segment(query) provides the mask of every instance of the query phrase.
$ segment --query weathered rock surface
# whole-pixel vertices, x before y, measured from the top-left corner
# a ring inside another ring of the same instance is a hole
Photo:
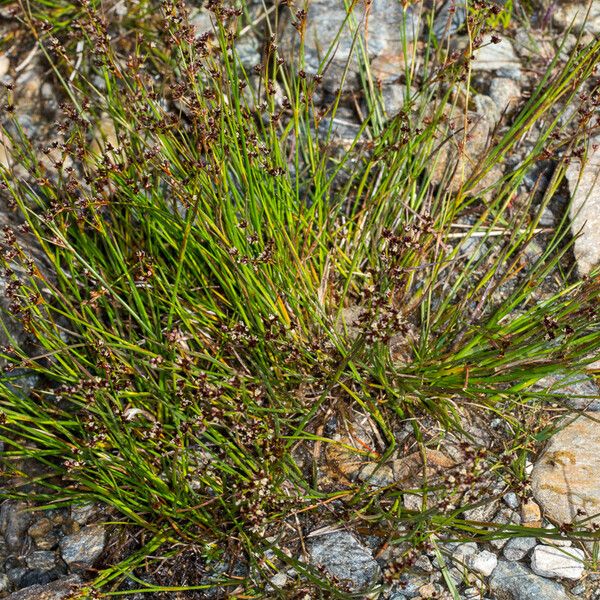
[[[377,60],[381,68],[386,62],[390,63],[390,72],[394,71],[393,67],[394,61],[403,61],[403,37],[409,42],[417,38],[420,25],[419,19],[415,10],[411,9],[403,10],[402,3],[392,0],[379,0],[371,4],[365,13],[365,3],[357,2],[351,18],[347,20],[347,13],[343,0],[312,0],[308,5],[305,38],[305,70],[309,73],[315,74],[319,72],[319,67],[324,60],[328,66],[323,75],[323,86],[330,91],[339,88],[349,59],[350,61],[347,78],[343,87],[348,88],[356,88],[359,84],[359,61],[360,43],[354,43],[353,30],[364,36],[368,56],[370,60]],[[291,22],[281,40],[280,51],[285,57],[298,56],[300,36]],[[342,25],[343,29],[338,39],[334,54],[326,59],[328,49],[335,43]]]
[[[517,107],[521,99],[521,89],[519,85],[514,79],[505,77],[498,77],[493,79],[490,85],[489,95],[493,100],[496,105],[499,114],[502,115],[508,114]]]
[[[362,545],[353,535],[345,531],[332,533],[318,537],[310,544],[309,551],[311,564],[324,567],[327,572],[339,579],[348,581],[354,591],[364,590],[377,581],[381,575],[381,571],[370,550]]]
[[[25,534],[33,519],[32,513],[28,509],[28,505],[23,502],[19,502],[5,501],[0,509],[0,529],[3,533],[8,549],[14,552],[19,552],[25,540]]]
[[[40,551],[34,551],[26,557],[27,566],[32,569],[38,569],[44,571],[50,570],[56,566],[56,557],[55,553],[51,551],[42,550]]]
[[[467,10],[465,0],[448,0],[437,10],[433,25],[433,32],[438,39],[443,39],[457,32],[466,20]]]
[[[518,563],[500,560],[489,581],[490,595],[496,600],[570,600],[563,586],[558,583],[532,573],[529,569]]]
[[[594,380],[589,375],[580,375],[567,378],[559,374],[547,376],[537,382],[536,387],[557,396],[559,401],[563,401],[568,406],[577,410],[600,411],[600,390]]]
[[[540,506],[535,502],[530,500],[523,503],[521,507],[521,519],[522,523],[525,527],[536,528],[541,527],[541,513]]]
[[[510,40],[503,38],[497,43],[493,43],[491,35],[486,35],[483,39],[482,46],[474,52],[475,59],[472,63],[472,69],[475,71],[503,71],[502,74],[515,73],[519,70],[521,65],[518,57]]]
[[[518,561],[523,559],[528,553],[531,550],[537,545],[536,539],[532,537],[521,537],[510,539],[503,548],[503,553],[506,559],[510,561]]]
[[[572,422],[552,437],[547,447],[535,465],[531,477],[534,496],[541,506],[547,518],[559,524],[567,523],[594,516],[589,522],[600,523],[600,423],[597,413],[586,413]]]
[[[600,33],[600,1],[593,0],[591,4],[590,12],[586,22],[587,9],[588,9],[587,3],[573,3],[563,2],[558,4],[558,8],[553,15],[553,24],[559,29],[564,30],[572,26],[574,32],[579,32],[583,29],[589,33],[594,34]]]
[[[490,133],[495,122],[496,115],[482,115],[470,112],[467,115],[466,128],[465,132],[465,116],[458,111],[448,117],[449,130],[455,132],[449,136],[448,130],[440,131],[439,138],[446,141],[441,147],[438,154],[434,158],[435,162],[432,168],[432,182],[436,184],[445,183],[448,189],[453,192],[458,191],[464,183],[476,170],[488,146]],[[472,191],[477,191],[489,184],[485,177]],[[495,173],[491,179],[498,178]]]
[[[77,588],[81,581],[79,577],[75,576],[42,585],[33,585],[13,593],[3,599],[5,600],[61,600],[70,596]]]
[[[537,574],[546,577],[553,578],[578,579],[582,576],[584,568],[583,562],[584,554],[582,550],[575,548],[569,548],[563,549],[551,546],[539,545],[534,549],[531,560],[531,566],[533,571]]]
[[[498,560],[495,554],[487,550],[483,550],[482,552],[476,553],[468,557],[466,562],[469,569],[486,577],[490,576],[496,567]]]
[[[62,558],[69,566],[74,567],[79,565],[86,566],[92,565],[100,556],[104,548],[106,537],[105,531],[103,527],[94,525],[84,527],[75,533],[61,538],[60,547]]]
[[[596,137],[590,141],[588,158],[584,164],[577,160],[571,162],[566,172],[571,198],[570,210],[571,228],[574,235],[578,235],[574,244],[574,251],[579,275],[587,275],[600,261],[600,145],[600,138]]]

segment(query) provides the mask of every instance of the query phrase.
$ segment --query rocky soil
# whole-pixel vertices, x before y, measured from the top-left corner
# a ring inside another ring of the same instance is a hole
[[[370,597],[393,600],[420,598],[452,599],[443,572],[444,568],[463,599],[530,600],[600,599],[600,572],[592,560],[593,545],[568,538],[569,527],[586,519],[589,526],[600,525],[600,393],[592,374],[576,382],[563,382],[558,375],[547,383],[582,413],[565,419],[564,427],[529,464],[533,499],[524,503],[513,493],[503,493],[503,481],[496,481],[498,501],[472,510],[468,518],[499,523],[524,524],[533,528],[560,525],[565,533],[564,539],[549,539],[536,535],[478,543],[442,543],[443,555],[424,548],[411,568],[394,577],[396,548],[382,548],[373,536],[340,528],[317,527],[305,532],[307,555],[300,556],[341,582],[356,596],[374,584],[382,584]],[[108,556],[109,537],[103,513],[95,506],[82,506],[58,510],[31,510],[32,506],[6,499],[0,507],[0,596],[12,600],[67,599]],[[589,20],[584,24],[585,4],[546,2],[547,12],[532,18],[530,29],[513,26],[499,42],[486,44],[477,54],[473,67],[481,91],[472,98],[471,144],[463,159],[467,166],[477,159],[494,127],[506,125],[527,94],[535,68],[561,51],[558,40],[572,24],[566,45],[574,43],[574,36],[582,31],[584,38],[600,34],[600,0],[592,1]],[[417,16],[420,2],[410,2],[406,11],[397,0],[375,0],[369,21],[367,53],[383,87],[386,112],[391,116],[401,108],[405,91],[396,75],[410,59],[398,34],[401,22],[407,28],[409,45],[419,44],[422,22]],[[571,227],[577,238],[574,249],[578,272],[585,276],[600,260],[600,138],[591,138],[586,163],[572,162],[567,172]],[[8,43],[0,56],[0,80],[15,85],[16,102],[23,127],[43,138],[57,111],[59,93],[53,88],[41,55],[24,56]],[[337,0],[314,0],[308,4],[307,68],[317,65],[346,14]],[[344,480],[363,480],[374,486],[407,481],[416,457],[397,455],[381,468],[367,463],[346,464],[342,474],[323,469],[322,477],[343,488]],[[461,27],[466,16],[460,1],[439,2],[434,27],[440,41],[449,38],[458,47],[465,43]],[[351,46],[351,38],[341,37],[322,86],[327,94],[339,87]],[[454,468],[461,458],[450,442],[439,456],[431,455],[429,462],[432,477]],[[353,138],[358,126],[357,114],[346,106],[339,114],[335,129],[343,145]],[[292,570],[279,572],[271,581],[271,594],[285,594],[286,585],[298,575]],[[566,197],[548,207],[543,225],[551,227],[562,218]],[[281,33],[281,50],[291,55],[298,51],[288,26]],[[253,39],[245,45],[249,63],[260,61],[260,41]],[[352,62],[343,85],[350,90],[358,86],[358,66]],[[357,445],[371,434],[360,425],[346,442]],[[4,12],[0,21],[0,34],[15,29],[9,13]],[[199,33],[211,25],[201,9],[194,18]],[[405,507],[418,510],[423,498],[405,494]],[[0,137],[0,161],[7,165],[11,158]],[[0,221],[11,219],[7,206],[0,206]],[[331,464],[344,463],[344,456],[329,457]],[[455,154],[449,148],[447,161]]]

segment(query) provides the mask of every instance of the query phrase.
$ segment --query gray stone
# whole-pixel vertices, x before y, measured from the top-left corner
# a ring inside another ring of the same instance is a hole
[[[519,563],[500,560],[489,581],[489,587],[492,597],[497,600],[570,600],[563,586],[556,582],[538,576]]]
[[[521,89],[517,81],[511,78],[502,77],[498,77],[493,79],[490,85],[489,95],[494,102],[500,115],[509,114],[518,106],[521,99]]]
[[[19,583],[19,588],[25,588],[36,585],[44,585],[49,583],[58,579],[60,574],[55,570],[28,569],[22,576]]]
[[[374,487],[384,487],[390,485],[394,482],[394,474],[392,468],[387,465],[382,465],[372,462],[374,463],[367,463],[360,471],[358,475],[359,480],[365,482]]]
[[[437,11],[433,25],[433,32],[438,40],[446,38],[457,32],[462,26],[466,19],[466,4],[465,0],[446,0]]]
[[[21,580],[27,571],[27,568],[23,567],[17,567],[13,568],[7,569],[6,574],[11,584],[15,587],[20,587]]]
[[[502,498],[505,504],[510,508],[514,510],[518,510],[520,506],[520,502],[518,496],[513,492],[509,492],[504,494]]]
[[[554,55],[554,49],[550,38],[545,37],[539,30],[533,30],[521,29],[514,35],[514,45],[516,50],[519,55],[525,58],[539,58],[540,56],[548,59],[552,59]]]
[[[214,27],[212,21],[211,13],[204,8],[200,8],[195,11],[192,11],[189,18],[190,25],[194,27],[197,38],[206,33],[214,34]]]
[[[389,83],[391,84],[384,85],[381,91],[381,95],[384,109],[388,117],[392,117],[402,110],[405,107],[407,99],[407,86],[395,83]]]
[[[585,31],[594,35],[600,33],[600,1],[592,0],[589,16],[586,22],[587,9],[588,9],[587,3],[560,3],[553,15],[553,24],[559,29],[564,30],[572,26],[572,30],[576,32]]]
[[[276,589],[285,587],[289,579],[287,573],[283,572],[276,573],[270,580],[271,591],[274,587]]]
[[[77,532],[64,537],[60,542],[60,547],[62,558],[70,567],[74,567],[78,565],[86,566],[90,566],[99,558],[103,551],[106,539],[105,531],[103,527],[95,525],[90,525],[83,528]]]
[[[464,600],[480,600],[481,598],[481,591],[478,589],[474,587],[468,587],[463,590],[462,594],[462,598],[464,598]]]
[[[514,50],[512,43],[507,38],[501,38],[500,42],[496,44],[492,43],[491,35],[484,35],[483,40],[482,47],[474,52],[475,58],[472,63],[472,69],[475,71],[486,71],[513,70],[519,72],[520,66],[520,61]]]
[[[530,537],[519,537],[510,539],[505,545],[503,549],[503,554],[506,559],[510,561],[518,561],[523,559],[537,544],[536,538]]]
[[[34,551],[26,557],[26,561],[29,568],[34,569],[38,569],[43,571],[50,570],[56,566],[56,555],[53,551],[41,550],[39,551]]]
[[[324,567],[327,572],[341,580],[347,580],[354,591],[364,590],[379,580],[381,573],[380,569],[371,552],[365,547],[350,533],[343,531],[320,536],[311,541],[309,548],[310,560],[311,564]]]
[[[535,498],[542,508],[546,517],[553,522],[561,524],[569,524],[585,518],[588,525],[595,523],[600,524],[600,426],[597,419],[599,413],[585,413],[572,421],[551,438],[543,453],[535,464],[531,477],[532,490]]]
[[[583,584],[579,584],[570,590],[572,594],[576,595],[580,595],[584,594],[586,590],[586,586],[582,583]]]
[[[543,227],[552,227],[556,224],[556,219],[553,213],[550,208],[546,207],[545,206],[540,217],[539,224]]]
[[[44,585],[33,585],[13,593],[3,599],[6,600],[62,600],[70,596],[78,588],[81,583],[80,577],[72,576]]]
[[[477,94],[473,97],[473,101],[477,114],[483,116],[491,123],[497,123],[500,119],[502,114],[498,107],[496,102],[490,96],[483,94]]]
[[[324,141],[333,141],[338,147],[342,148],[346,151],[352,146],[360,132],[360,125],[354,112],[346,107],[340,107],[333,118],[328,116],[322,119],[319,125],[318,132],[319,138]]]
[[[23,502],[19,502],[5,501],[0,509],[0,530],[4,536],[8,548],[12,551],[19,551],[26,539],[26,532],[31,523],[33,516],[31,512],[27,510],[28,506]]]
[[[423,571],[427,573],[432,573],[434,569],[430,559],[426,555],[421,555],[415,560],[414,567]]]
[[[72,506],[70,510],[71,514],[71,519],[80,525],[84,525],[93,517],[97,510],[97,506],[92,503],[87,503],[85,504]]]
[[[572,232],[575,237],[574,250],[579,275],[587,275],[600,261],[600,137],[590,140],[589,150],[586,162],[582,164],[579,160],[572,160],[567,168],[566,175],[571,195],[571,203],[569,208]]]
[[[559,401],[564,403],[571,408],[579,410],[600,411],[600,390],[594,380],[588,375],[583,374],[569,377],[559,374],[553,374],[545,377],[537,382],[535,388],[540,389],[557,396]]]
[[[352,18],[348,19],[346,10],[343,0],[313,0],[308,3],[304,47],[305,69],[309,74],[319,73],[321,62],[325,67],[322,84],[325,89],[332,91],[342,86],[342,79],[348,61],[350,61],[344,88],[358,89],[359,85],[359,65],[360,43],[354,43],[353,29],[366,39],[366,50],[370,61],[377,60],[380,64],[391,63],[398,60],[403,54],[404,39],[411,41],[417,38],[420,27],[420,21],[416,11],[411,8],[404,11],[401,3],[396,0],[379,0],[371,4],[365,19],[364,3],[356,3]],[[283,56],[290,58],[298,55],[300,44],[300,36],[290,22],[282,37],[279,49]],[[329,48],[333,48],[332,54],[327,55]]]
[[[8,590],[10,586],[10,581],[7,575],[3,573],[1,574],[0,575],[0,593],[5,593],[3,592],[9,591]]]
[[[473,555],[478,552],[478,545],[474,542],[469,542],[465,543],[462,543],[456,546],[452,551],[452,559],[454,562],[463,563],[468,556]]]
[[[414,573],[403,573],[400,577],[397,586],[401,591],[401,594],[408,598],[413,598],[419,595],[418,589],[429,582],[429,578],[422,575],[418,575]]]

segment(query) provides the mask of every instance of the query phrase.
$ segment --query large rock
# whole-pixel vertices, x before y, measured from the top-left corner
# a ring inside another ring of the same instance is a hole
[[[365,13],[365,2],[358,2],[349,19],[343,0],[313,0],[308,3],[304,52],[305,64],[304,69],[307,73],[315,74],[320,71],[319,67],[324,60],[327,67],[323,74],[323,84],[330,92],[342,86],[342,78],[349,60],[351,61],[343,88],[359,88],[360,44],[358,40],[354,43],[353,31],[358,31],[365,41],[368,56],[371,61],[376,60],[379,68],[382,72],[388,71],[397,77],[400,71],[394,69],[394,64],[403,62],[404,39],[409,42],[417,38],[420,25],[417,10],[410,8],[405,11],[398,0],[375,0]],[[280,42],[280,53],[289,58],[293,56],[298,57],[300,46],[300,35],[290,22]],[[335,48],[328,56],[329,47]],[[343,32],[338,36],[341,28]]]
[[[577,236],[574,245],[574,251],[579,274],[583,276],[589,273],[600,261],[600,138],[596,137],[590,141],[588,158],[583,164],[578,160],[573,160],[566,171],[566,175],[571,195],[570,213],[572,233]]]
[[[549,444],[534,466],[531,477],[534,496],[542,508],[546,517],[559,524],[569,523],[593,516],[587,523],[600,523],[600,424],[597,413],[586,413],[569,424],[550,439]]]
[[[311,564],[322,567],[331,575],[338,579],[348,581],[353,591],[365,590],[379,579],[381,575],[381,571],[370,550],[362,545],[354,536],[347,532],[343,531],[320,536],[312,541],[309,548]]]
[[[490,595],[496,600],[569,600],[569,596],[561,585],[555,582],[536,575],[519,563],[500,560],[489,581]]]

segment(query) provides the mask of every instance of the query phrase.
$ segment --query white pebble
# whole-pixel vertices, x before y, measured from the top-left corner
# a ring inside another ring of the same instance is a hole
[[[482,552],[467,557],[467,565],[474,571],[486,577],[490,576],[497,565],[497,556],[491,552],[484,549]]]
[[[520,504],[518,496],[513,492],[509,492],[503,496],[503,500],[507,506],[511,508],[512,509],[516,510],[519,508]]]
[[[275,587],[276,588],[280,588],[285,587],[286,584],[288,580],[288,575],[284,572],[279,572],[272,577],[270,581],[271,585]]]
[[[549,546],[539,545],[534,549],[531,560],[531,569],[538,575],[550,578],[563,578],[576,580],[582,577],[584,567],[583,563],[584,555],[582,550],[575,548],[561,549]]]
[[[0,77],[3,77],[8,71],[10,67],[10,62],[8,58],[4,55],[0,55]]]

